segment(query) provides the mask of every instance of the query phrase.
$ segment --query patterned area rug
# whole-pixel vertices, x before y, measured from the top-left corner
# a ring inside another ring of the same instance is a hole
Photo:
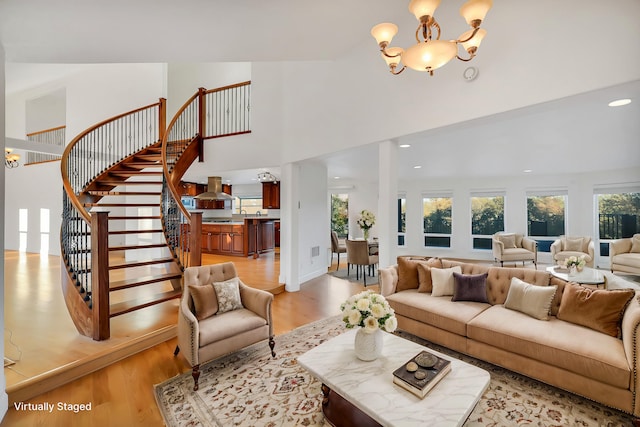
[[[345,267],[338,270],[332,270],[327,273],[341,279],[347,280],[350,282],[364,284],[364,278],[362,274],[360,274],[358,279],[356,279],[356,267],[351,267],[348,275],[347,272],[347,268]],[[367,272],[366,283],[367,286],[378,284],[378,270],[376,267],[374,276],[368,274],[368,269],[364,268]]]
[[[333,317],[304,326],[284,335],[276,337],[276,358],[271,358],[266,341],[206,364],[201,368],[200,387],[197,392],[193,392],[193,381],[190,372],[175,377],[155,386],[155,397],[166,424],[170,427],[223,426],[271,427],[282,426],[330,426],[324,421],[320,406],[322,395],[319,382],[296,363],[296,357],[345,330],[339,317]],[[491,380],[489,387],[465,424],[469,427],[484,426],[538,426],[542,427],[563,426],[632,426],[632,417],[583,398],[475,359],[439,347],[401,331],[399,335],[478,366],[490,372]]]

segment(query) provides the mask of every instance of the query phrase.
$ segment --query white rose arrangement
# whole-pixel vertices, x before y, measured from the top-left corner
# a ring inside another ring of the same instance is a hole
[[[394,311],[383,296],[375,293],[369,290],[357,294],[351,297],[341,304],[341,309],[343,316],[343,320],[347,328],[363,327],[366,333],[372,333],[379,329],[388,332],[392,332],[396,330],[397,326],[397,321]]]
[[[570,268],[574,266],[578,269],[581,270],[586,264],[585,255],[577,257],[575,256],[571,256],[565,259],[563,263],[565,268]]]
[[[371,212],[367,210],[362,210],[360,214],[360,216],[357,220],[357,223],[359,227],[363,230],[368,230],[374,226],[375,224],[376,219],[374,214]]]

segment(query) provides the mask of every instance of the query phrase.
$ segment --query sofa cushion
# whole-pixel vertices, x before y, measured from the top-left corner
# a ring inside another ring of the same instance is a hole
[[[212,342],[216,342],[229,337],[235,336],[247,331],[253,330],[268,323],[264,318],[245,308],[239,309],[223,313],[219,313],[211,317],[199,322],[199,338],[200,346],[202,347]]]
[[[490,304],[502,304],[505,302],[508,292],[512,277],[516,277],[527,283],[542,286],[549,286],[550,275],[548,272],[522,268],[508,268],[492,267],[488,269],[487,286],[487,291]]]
[[[398,282],[396,288],[396,292],[402,291],[408,289],[415,289],[419,287],[419,282],[417,266],[423,262],[427,265],[440,267],[441,265],[439,258],[415,257],[397,257],[398,271]]]
[[[223,282],[215,282],[213,283],[218,303],[218,312],[222,313],[243,308],[239,288],[239,278],[235,277]]]
[[[630,252],[633,253],[640,253],[640,234],[636,234],[632,237],[631,242],[632,244]]]
[[[193,301],[195,315],[198,320],[202,320],[216,314],[218,310],[218,304],[215,290],[212,284],[208,284],[206,285],[191,285],[189,288],[189,292]]]
[[[396,313],[403,316],[462,336],[466,336],[466,324],[473,318],[490,306],[489,304],[463,301],[457,302],[452,302],[450,296],[433,297],[429,294],[421,294],[415,289],[392,294],[386,297],[387,300]]]
[[[583,238],[574,238],[566,237],[565,242],[563,250],[565,251],[576,252],[580,252],[582,251],[583,243]]]
[[[501,305],[496,305],[484,311],[470,321],[467,327],[467,336],[471,339],[554,366],[624,389],[630,388],[632,377],[622,341],[588,328],[551,317],[549,321],[544,322],[536,320],[523,313],[507,309]]]
[[[417,267],[419,283],[418,292],[424,293],[428,293],[432,292],[432,284],[431,267],[425,263],[419,263]]]
[[[505,249],[516,248],[516,238],[515,234],[502,234],[497,236],[499,241],[503,243],[503,248]]]
[[[584,326],[614,337],[621,337],[621,323],[624,311],[631,300],[635,295],[635,291],[631,289],[599,290],[589,288],[573,283],[569,283],[565,286],[558,314],[558,319]]]
[[[613,258],[612,263],[631,267],[640,268],[640,255],[635,253],[623,253],[614,256]]]
[[[486,283],[487,273],[476,275],[465,275],[454,272],[453,274],[454,278],[454,289],[452,301],[473,301],[477,302],[488,303],[486,288]]]
[[[539,320],[548,320],[550,310],[554,296],[557,290],[556,286],[538,286],[527,283],[514,276],[511,280],[508,294],[504,304],[505,308],[521,312]]]
[[[454,292],[454,281],[453,274],[454,272],[461,273],[461,267],[458,266],[444,269],[431,269],[432,283],[433,288],[432,291],[432,296],[452,296]]]

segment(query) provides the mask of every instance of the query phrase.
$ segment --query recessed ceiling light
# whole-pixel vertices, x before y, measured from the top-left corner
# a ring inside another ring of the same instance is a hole
[[[337,180],[338,179],[340,179],[340,176],[334,176],[333,178]]]
[[[609,103],[608,106],[613,107],[615,107],[627,105],[631,103],[631,99],[625,98],[627,99],[621,99],[615,100]]]
[[[530,169],[526,169],[522,171],[525,173],[530,173],[533,171]]]
[[[408,148],[412,145],[408,144],[402,144],[398,146],[401,148]]]
[[[419,169],[423,167],[421,165],[417,165],[412,168],[417,169]]]

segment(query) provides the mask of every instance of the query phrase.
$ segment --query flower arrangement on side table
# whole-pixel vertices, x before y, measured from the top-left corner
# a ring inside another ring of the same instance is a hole
[[[357,224],[363,231],[364,236],[365,240],[368,240],[369,231],[375,224],[376,219],[373,213],[365,209],[361,211],[360,216],[357,220]]]
[[[383,342],[383,336],[382,331],[391,332],[395,331],[397,327],[397,320],[394,311],[383,296],[370,291],[364,291],[353,296],[347,299],[340,307],[346,327],[350,329],[358,327],[355,339],[354,347],[356,355],[360,360],[369,361],[374,360],[381,354]]]

